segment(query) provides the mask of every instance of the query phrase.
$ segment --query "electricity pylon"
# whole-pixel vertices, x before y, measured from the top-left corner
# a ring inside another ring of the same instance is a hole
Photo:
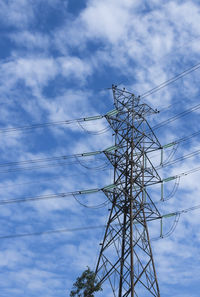
[[[148,123],[145,117],[157,112],[147,105],[140,103],[140,98],[126,91],[113,86],[112,88],[114,100],[114,104],[116,109],[107,116],[107,120],[115,134],[115,151],[104,152],[114,168],[114,183],[115,187],[106,187],[104,192],[112,204],[110,211],[108,220],[96,268],[96,274],[100,283],[108,283],[113,296],[118,297],[141,297],[160,296],[159,288],[156,273],[148,229],[148,222],[162,217],[149,195],[147,188],[162,181],[151,161],[149,156],[151,152],[161,149],[161,145]]]

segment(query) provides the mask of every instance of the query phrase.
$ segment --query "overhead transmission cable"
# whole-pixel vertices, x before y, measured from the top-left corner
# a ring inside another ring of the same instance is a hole
[[[174,177],[175,181],[174,185],[171,191],[168,195],[164,197],[164,192],[162,188],[162,197],[160,201],[158,202],[164,202],[169,200],[173,197],[174,197],[176,193],[178,190],[180,183],[180,181],[181,175],[178,175],[175,179]]]
[[[195,132],[191,134],[190,134],[187,136],[182,137],[178,139],[176,139],[162,146],[162,149],[166,149],[171,147],[173,146],[177,146],[174,149],[167,158],[168,159],[164,161],[164,165],[169,162],[176,152],[178,148],[177,144],[178,146],[181,143],[189,140],[196,136],[200,135],[200,130]],[[159,154],[154,154],[156,155],[151,156],[151,158],[157,157],[158,155]]]
[[[180,177],[186,176],[193,173],[200,171],[200,166],[196,167],[184,172],[170,177],[163,179],[164,182],[168,182],[172,180],[176,179]]]
[[[7,239],[24,237],[37,236],[52,234],[61,233],[71,232],[84,231],[102,228],[105,228],[106,226],[107,225],[91,226],[91,225],[89,226],[73,228],[68,228],[49,230],[47,231],[27,233],[17,234],[6,235],[0,236],[0,239]],[[197,205],[192,207],[178,211],[162,215],[156,219],[168,218],[190,212],[195,210],[200,209],[200,205]]]
[[[111,202],[107,199],[103,202],[97,205],[87,205],[79,200],[76,196],[77,195],[73,194],[72,195],[76,201],[77,203],[86,208],[93,209],[98,209],[102,208],[106,206]]]
[[[165,145],[164,144],[163,148],[167,147],[166,148],[171,146],[174,145],[181,143],[185,141],[189,140],[194,137],[200,135],[200,130],[195,132],[191,134],[190,134],[187,136],[185,136],[173,141],[172,142]]]
[[[200,63],[198,63],[180,73],[169,79],[158,85],[146,92],[141,95],[140,98],[144,98],[151,95],[152,94],[159,91],[161,89],[173,83],[183,77],[199,69],[200,67]]]
[[[65,193],[51,194],[44,195],[32,197],[21,198],[17,198],[4,200],[0,200],[0,206],[9,204],[18,203],[28,202],[42,200],[62,198],[71,196],[75,195],[88,194],[96,193],[102,191],[103,188],[95,188],[97,189],[92,189],[79,191],[69,192]]]
[[[116,146],[111,146],[104,150],[95,151],[91,152],[80,153],[69,155],[60,156],[45,158],[33,159],[21,161],[17,161],[11,162],[0,163],[0,168],[13,166],[17,166],[30,164],[41,163],[56,161],[65,161],[70,160],[70,163],[65,162],[63,163],[50,164],[40,166],[28,167],[15,167],[10,169],[6,171],[0,171],[0,173],[11,172],[21,170],[31,170],[35,169],[42,168],[66,165],[71,164],[79,164],[83,166],[85,166],[86,165],[81,163],[84,162],[93,162],[93,160],[88,160],[82,161],[80,162],[79,158],[91,157],[95,156],[100,155],[106,152],[109,152],[117,148]],[[87,169],[96,169],[100,168],[100,170],[102,166],[106,166],[109,164],[106,162],[103,163],[105,164],[90,168],[87,167]],[[105,161],[101,158],[99,158],[98,161]]]
[[[20,198],[10,199],[4,200],[0,200],[0,206],[10,204],[19,203],[36,201],[41,200],[54,199],[67,197],[71,196],[75,197],[74,196],[85,194],[85,195],[105,191],[103,190],[115,188],[116,186],[115,184],[111,184],[111,185],[101,188],[99,188],[84,190],[72,192],[62,193],[45,195],[32,197]],[[182,173],[171,177],[165,178],[164,177],[163,182],[168,182],[174,179],[181,177],[200,171],[200,165],[199,167],[193,168],[188,171]]]
[[[92,121],[94,121],[105,118],[105,117],[116,113],[116,110],[112,110],[103,115],[98,115],[81,118],[79,118],[71,120],[66,120],[53,122],[41,123],[29,125],[14,127],[4,128],[0,129],[0,133],[7,133],[19,131],[25,131],[40,128],[50,127],[62,125],[66,125],[78,123],[78,124],[85,123]],[[107,130],[107,128],[105,128],[98,132],[101,133],[106,132]]]
[[[200,149],[196,151],[190,153],[177,158],[171,161],[164,164],[165,165],[160,165],[156,167],[158,169],[173,165],[184,160],[200,154]]]
[[[0,163],[0,168],[2,167],[15,166],[31,164],[40,163],[50,162],[55,161],[59,161],[71,159],[76,158],[89,157],[102,154],[103,153],[110,149],[111,148],[109,148],[105,150],[101,150],[90,152],[80,153],[68,155],[59,156],[43,158],[33,159],[25,160],[21,161],[17,161]],[[200,135],[200,130],[199,130],[187,136],[180,138],[162,146],[163,148],[167,148],[173,145],[175,145],[185,141],[189,140],[194,137]],[[110,147],[114,149],[116,147]]]
[[[103,153],[107,151],[105,149],[104,151],[100,151],[84,153],[80,154],[68,155],[57,157],[38,159],[28,160],[15,162],[1,163],[0,164],[0,168],[16,165],[23,165],[35,163],[46,162],[64,160],[68,160],[74,158],[76,159],[69,162],[67,162],[55,164],[50,164],[38,166],[28,167],[18,167],[10,168],[6,170],[0,170],[0,174],[3,173],[9,173],[26,170],[31,170],[48,168],[53,167],[70,165],[75,164],[79,164],[84,167],[88,169],[95,170],[103,170],[110,165],[109,164],[108,162],[104,162],[104,163],[94,167],[88,167],[87,164],[91,162],[93,162],[93,160],[83,160],[81,161],[77,158],[82,157],[89,157],[102,154]],[[175,159],[171,161],[166,162],[163,164],[156,167],[157,168],[164,168],[164,167],[172,165],[176,163],[200,154],[200,150],[197,150],[181,157]],[[198,131],[186,137],[181,138],[171,143],[164,146],[162,147],[168,147],[168,146],[173,144],[177,144],[183,141],[185,141],[199,134],[200,132]],[[108,150],[115,149],[114,145],[113,147],[106,149]]]
[[[11,168],[6,170],[2,170],[1,169],[0,174],[5,173],[11,173],[21,171],[26,171],[43,169],[56,167],[65,166],[69,165],[76,164],[80,165],[88,169],[93,170],[103,170],[110,165],[106,161],[102,164],[97,166],[90,167],[85,164],[91,163],[95,163],[94,162],[93,160],[84,160],[81,162],[77,161],[79,160],[74,160],[74,161],[58,163],[56,164],[50,164],[38,166],[26,167],[21,167]]]
[[[110,124],[109,126],[98,131],[91,131],[85,128],[81,123],[82,122],[78,122],[78,123],[82,130],[89,134],[94,135],[99,135],[104,133],[110,130],[111,128]]]
[[[7,133],[22,130],[20,131],[27,130],[41,128],[53,126],[70,124],[74,123],[78,123],[95,120],[101,119],[105,117],[105,116],[109,114],[109,112],[105,115],[100,115],[82,118],[71,120],[67,120],[51,122],[43,123],[28,125],[23,126],[0,129],[0,133]],[[200,68],[200,63],[197,63],[197,64],[180,73],[168,80],[155,87],[144,93],[139,98],[143,98],[148,96],[156,92],[170,84],[174,83],[174,82],[192,72],[195,71]]]
[[[196,105],[190,108],[183,111],[184,112],[179,113],[172,117],[167,119],[162,122],[161,122],[154,126],[152,128],[153,131],[158,129],[178,119],[186,115],[190,114],[190,113],[199,109],[200,109],[200,104],[199,104],[197,105]]]
[[[67,155],[65,159],[64,158],[65,162],[61,162],[54,164],[56,163],[50,164],[46,164],[38,166],[24,167],[16,166],[18,167],[9,168],[11,166],[12,166],[12,161],[8,166],[7,164],[9,163],[1,163],[0,168],[8,167],[8,168],[4,169],[5,170],[0,170],[0,174],[5,173],[11,173],[21,171],[26,171],[44,169],[49,168],[58,167],[76,164],[80,165],[85,168],[96,171],[97,170],[103,170],[109,167],[110,163],[102,158],[97,159],[97,161],[102,163],[94,166],[93,167],[87,165],[95,162],[94,161],[93,159],[84,160],[80,161],[79,158],[74,155],[74,160],[68,160]],[[45,158],[44,160],[40,160],[39,162],[46,162]],[[27,163],[25,164],[29,164],[27,159]],[[19,161],[18,165],[21,165]],[[63,159],[61,156],[61,160]],[[36,159],[35,162],[36,163],[37,163]],[[71,158],[72,156],[68,157]],[[86,156],[85,154],[84,157]]]
[[[77,123],[86,122],[100,119],[104,118],[105,115],[95,115],[97,116],[93,116],[81,118],[70,120],[66,120],[53,122],[41,123],[29,125],[15,127],[5,128],[0,129],[0,133],[7,133],[19,131],[23,131],[35,129],[40,128],[50,127],[52,126],[67,125]]]
[[[0,129],[0,133],[7,133],[15,131],[22,130],[32,129],[46,127],[58,125],[66,125],[66,124],[86,122],[100,119],[105,118],[110,116],[115,115],[120,112],[116,109],[115,109],[108,112],[104,115],[90,116],[92,117],[83,118],[72,120],[68,120],[64,121],[47,123],[41,124],[36,124],[28,126],[14,127],[2,129]],[[173,121],[194,111],[195,111],[200,108],[200,104],[197,105],[182,112],[154,126],[152,129],[155,130]]]
[[[29,181],[25,182],[17,183],[13,181],[12,183],[5,181],[2,182],[2,184],[6,183],[4,184],[6,185],[0,185],[0,189],[12,187],[21,186],[32,184],[37,184],[44,183],[50,181],[56,181],[57,183],[58,179],[59,181],[60,175],[55,175],[57,176],[54,176],[42,179]],[[87,177],[87,173],[86,172],[82,172],[80,173],[73,174],[62,176],[61,178],[65,179],[68,178],[73,177],[77,177],[82,175],[86,175]],[[107,170],[106,168],[105,170]]]
[[[90,194],[102,191],[107,188],[108,187],[105,187],[103,188],[91,189],[87,190],[79,191],[64,193],[52,194],[39,196],[23,198],[11,199],[4,200],[0,200],[0,206],[10,204],[16,203],[29,202],[34,201],[51,199],[69,197],[67,196],[72,196],[74,197],[78,195],[86,194]],[[179,177],[186,176],[186,175],[194,173],[200,170],[200,167],[196,167],[178,175],[173,176],[173,177],[166,178],[162,181],[167,182],[174,179],[175,179]],[[109,187],[115,187],[115,185],[110,185]],[[93,206],[96,207],[96,206],[97,205]]]

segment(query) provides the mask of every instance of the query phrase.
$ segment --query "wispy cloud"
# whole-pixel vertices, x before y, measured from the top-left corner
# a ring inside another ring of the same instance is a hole
[[[93,0],[72,2],[56,0],[40,1],[29,1],[25,0],[9,1],[0,0],[0,14],[2,33],[0,55],[0,87],[1,127],[23,126],[29,124],[66,120],[105,113],[113,108],[112,93],[107,89],[113,82],[139,95],[195,64],[199,61],[200,20],[199,11],[200,7],[198,1],[166,1],[162,3],[156,0],[146,1]],[[84,232],[74,232],[21,239],[3,240],[0,255],[0,269],[3,276],[0,282],[2,296],[16,297],[20,296],[69,296],[70,289],[78,274],[88,265],[94,266],[103,229]],[[112,130],[107,130],[108,122],[99,120],[85,124],[67,125],[30,130],[25,133],[19,131],[8,134],[1,133],[0,148],[2,162],[17,161],[63,155],[104,149],[114,142]],[[199,246],[200,242],[199,224],[199,211],[181,215],[176,231],[170,237],[152,242],[161,290],[163,296],[199,296]],[[97,210],[81,207],[72,196],[64,198],[1,206],[1,234],[8,234],[39,231],[43,230],[104,224],[108,213],[107,207]],[[56,166],[15,172],[1,173],[0,199],[20,198],[99,187],[112,182],[112,173],[108,170],[88,170],[79,162],[67,166],[55,161]],[[198,70],[143,100],[155,108],[162,109],[172,103],[171,107],[148,119],[152,126],[199,103],[199,74]],[[199,204],[199,172],[180,178],[180,184],[175,196],[167,202],[157,204],[163,214]],[[199,130],[199,112],[195,112],[157,130],[157,135],[163,145],[174,140]],[[167,177],[190,170],[199,165],[199,155],[159,170],[161,176]],[[198,136],[180,144],[173,158],[185,155],[200,148]],[[96,205],[106,198],[102,195],[79,198],[89,205]],[[170,231],[174,218],[164,220],[164,232]],[[158,222],[151,229],[153,236],[159,235],[160,226]],[[165,195],[169,194],[174,182],[165,183]],[[153,199],[159,201],[159,189],[152,191]],[[97,296],[109,296],[109,287]],[[94,166],[98,159],[93,158],[89,165]],[[158,155],[153,159],[155,163],[159,164]],[[165,157],[171,152],[167,151]]]

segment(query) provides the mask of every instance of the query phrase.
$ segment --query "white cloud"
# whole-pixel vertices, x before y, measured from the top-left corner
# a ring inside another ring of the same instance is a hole
[[[67,57],[58,58],[57,61],[59,63],[61,70],[61,74],[65,77],[69,78],[73,78],[77,79],[82,82],[85,82],[92,73],[92,69],[89,61],[85,60],[85,61],[77,57],[69,57],[71,56]]]
[[[2,0],[0,2],[0,11],[1,21],[5,22],[7,24],[17,27],[24,27],[28,25],[34,18],[34,14],[33,7],[30,2],[31,1],[23,0],[15,0],[17,1],[11,0],[8,1]]]
[[[23,47],[22,50],[22,52],[24,47],[30,51],[34,51],[38,49],[44,53],[50,46],[50,39],[48,35],[43,33],[43,34],[39,32],[31,32],[27,30],[21,31],[9,34],[9,38],[17,44],[20,48]]]
[[[0,1],[1,17],[3,22],[16,28],[16,32],[9,35],[10,40],[15,43],[7,60],[1,60],[0,88],[2,100],[4,104],[1,110],[1,122],[9,126],[13,123],[57,121],[83,117],[105,112],[111,102],[109,93],[96,91],[102,85],[109,87],[108,77],[112,80],[122,78],[124,84],[137,94],[142,93],[190,66],[199,56],[199,46],[196,38],[199,34],[199,5],[189,1],[168,1],[164,4],[159,1],[144,2],[127,0],[123,1],[115,0],[87,1],[86,7],[77,15],[67,15],[65,22],[54,26],[52,30],[35,27],[32,31],[30,25],[37,22],[38,1]],[[59,291],[65,286],[69,292],[74,277],[89,263],[93,263],[97,249],[97,241],[96,232],[70,233],[65,236],[41,237],[23,241],[24,246],[3,241],[5,249],[1,255],[1,263],[13,269],[5,278],[11,288],[11,280],[16,280],[14,293],[6,290],[8,296],[26,295],[31,291],[34,296],[52,296],[57,292],[62,296],[66,295],[66,291]],[[4,206],[2,210],[1,234],[24,231],[44,230],[67,226],[78,226],[105,222],[105,208],[97,212],[76,206],[75,200],[65,198],[22,205]],[[91,135],[87,133],[79,132],[79,126],[45,130],[38,134],[34,132],[22,137],[21,133],[12,138],[1,138],[1,153],[5,160],[30,159],[107,148],[112,142],[111,131],[104,135]],[[199,214],[197,210],[190,215],[183,215],[172,237],[155,242],[155,256],[161,285],[167,296],[173,295],[165,286],[180,288],[179,284],[192,283],[194,273],[198,282],[198,253],[199,243],[198,220]],[[86,188],[106,183],[110,179],[106,173],[82,170],[78,167],[64,171],[64,166],[55,170],[50,167],[40,171],[18,175],[2,177],[1,186],[1,197],[19,197],[67,191]],[[198,73],[178,82],[174,85],[146,98],[149,104],[165,106],[181,99],[182,104],[156,116],[152,123],[161,121],[184,109],[193,100],[198,102]],[[180,187],[174,198],[165,203],[158,204],[163,213],[169,212],[189,207],[199,203],[199,173],[181,179]],[[182,135],[187,135],[192,127],[190,117],[165,127],[157,134],[164,145]],[[177,164],[172,168],[166,168],[165,175],[169,176],[186,171],[196,166],[199,161],[199,157]],[[99,131],[105,128],[107,123],[98,121],[84,127],[91,131]],[[189,149],[185,144],[179,151],[180,156],[196,149],[197,145],[193,140]],[[48,0],[48,4],[55,8],[66,9],[66,5],[61,1]],[[88,203],[95,204],[101,199],[95,196],[82,198]],[[48,184],[36,183],[37,179],[43,178],[46,173],[51,179]],[[174,220],[165,219],[165,231],[169,230]],[[28,184],[15,189],[15,183],[31,182],[36,182],[32,185]],[[198,116],[193,113],[193,119],[198,127]],[[60,277],[68,279],[66,284],[56,278]],[[22,285],[26,287],[26,293],[19,291]],[[166,191],[170,191],[171,184],[166,185]],[[153,198],[157,199],[159,195],[157,192]]]
[[[49,58],[48,59],[42,58],[31,58],[27,59],[23,57],[5,62],[1,64],[3,73],[1,75],[1,80],[7,83],[2,87],[5,92],[11,88],[15,87],[15,86],[20,80],[24,81],[25,85],[28,87],[34,88],[38,87],[45,86],[50,79],[54,78],[57,73],[57,66],[53,59]]]
[[[57,75],[61,75],[69,79],[74,78],[78,79],[80,82],[84,82],[91,73],[91,69],[90,65],[85,61],[75,57],[60,57],[56,59],[49,57],[38,57],[33,56],[24,58],[20,57],[16,57],[12,60],[1,63],[2,71],[1,77],[0,77],[2,81],[6,81],[6,86],[3,86],[2,89],[10,88],[15,86],[20,80],[24,81],[25,85],[33,89],[33,90],[38,88],[42,93],[42,88],[48,85],[49,81],[55,79]]]

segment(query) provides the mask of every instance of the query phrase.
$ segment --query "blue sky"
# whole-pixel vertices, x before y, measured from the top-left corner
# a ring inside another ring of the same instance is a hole
[[[92,115],[104,114],[113,108],[113,100],[110,88],[113,83],[140,95],[200,61],[200,8],[199,1],[180,1],[82,0],[0,0],[0,129],[50,122],[74,119]],[[35,297],[39,295],[43,297],[61,297],[68,296],[73,283],[77,277],[88,265],[94,269],[103,233],[100,229],[19,238],[1,239],[0,256],[0,285],[1,297]],[[62,160],[24,165],[30,169],[21,170],[15,165],[0,168],[1,179],[0,186],[0,199],[3,200],[52,194],[101,187],[112,183],[112,171],[101,157],[94,157],[80,163],[74,158],[72,163]],[[23,132],[19,130],[11,133],[1,133],[0,144],[1,163],[48,158],[104,149],[113,144],[112,131],[106,129],[108,125],[105,120],[99,120],[83,126],[77,124],[57,126]],[[198,297],[200,288],[200,249],[199,210],[181,215],[177,228],[172,235],[166,238],[152,242],[161,293],[162,297]],[[100,225],[105,224],[109,206],[99,209],[84,208],[72,197],[5,205],[1,205],[0,226],[0,235],[40,232],[48,230]],[[199,69],[143,100],[159,110],[171,104],[173,106],[148,119],[153,126],[199,103]],[[159,204],[160,212],[167,213],[191,207],[200,204],[199,172],[180,178],[180,184],[173,198],[166,202]],[[158,129],[156,133],[162,145],[200,130],[199,119],[199,109],[192,113]],[[181,173],[199,166],[200,159],[198,155],[158,171],[163,178]],[[200,149],[199,135],[179,145],[171,160]],[[102,194],[78,197],[82,203],[89,205],[97,205],[106,199]],[[165,233],[172,227],[174,218],[164,220]],[[166,183],[165,196],[169,194],[174,185],[174,181]],[[159,224],[152,226],[152,236],[159,236]],[[154,201],[159,201],[159,188],[152,190]],[[107,287],[96,296],[111,296]],[[159,155],[155,153],[154,160],[155,164],[159,165]],[[171,153],[169,148],[165,153],[165,159]]]

